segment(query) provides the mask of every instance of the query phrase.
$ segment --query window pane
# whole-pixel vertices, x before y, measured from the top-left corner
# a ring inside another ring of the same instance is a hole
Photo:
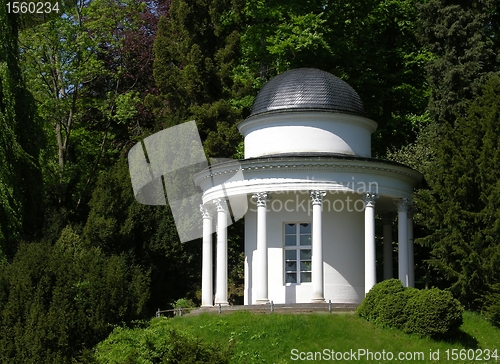
[[[312,255],[311,253],[311,249],[301,249],[300,252],[300,259],[303,260],[310,260]]]
[[[288,273],[288,271],[296,271],[297,269],[297,265],[296,261],[288,261],[287,260],[285,269]]]
[[[311,273],[309,272],[304,272],[300,274],[301,281],[302,283],[307,282],[311,282]]]
[[[300,226],[300,234],[311,233],[311,224],[309,223],[301,223]]]
[[[285,235],[285,246],[291,246],[296,245],[296,236],[294,235]]]
[[[300,264],[300,270],[303,271],[311,271],[312,264],[311,261],[301,261]]]
[[[300,238],[300,245],[311,245],[311,235],[301,235]]]
[[[296,260],[297,257],[296,250],[285,250],[285,260]]]
[[[286,273],[286,283],[297,283],[297,274],[295,273]]]
[[[296,229],[295,224],[285,224],[285,234],[296,234]]]

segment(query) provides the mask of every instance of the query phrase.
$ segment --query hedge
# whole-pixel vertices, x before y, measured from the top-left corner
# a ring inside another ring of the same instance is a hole
[[[437,289],[420,290],[413,288],[404,288],[398,279],[389,279],[377,284],[369,291],[361,304],[356,311],[358,315],[383,327],[390,327],[401,329],[406,333],[437,338],[443,338],[452,336],[457,332],[463,321],[462,317],[463,309],[458,300],[454,299],[450,292]]]

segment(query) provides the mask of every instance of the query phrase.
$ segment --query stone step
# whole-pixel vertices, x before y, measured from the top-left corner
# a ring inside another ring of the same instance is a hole
[[[310,313],[314,312],[335,313],[353,313],[358,305],[353,304],[335,303],[309,303],[299,303],[297,304],[273,304],[271,308],[271,304],[255,305],[216,306],[210,307],[202,307],[193,309],[189,309],[189,312],[183,312],[183,314],[196,315],[203,313],[218,313],[223,314],[238,311],[248,311],[256,313]]]

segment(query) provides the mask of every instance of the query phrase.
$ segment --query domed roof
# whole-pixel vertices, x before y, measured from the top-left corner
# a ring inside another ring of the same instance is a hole
[[[263,87],[255,99],[250,117],[262,113],[286,110],[311,110],[318,109],[350,114],[365,116],[363,105],[359,96],[354,89],[345,82],[329,73],[315,68],[300,68],[287,71],[275,77],[263,86]]]

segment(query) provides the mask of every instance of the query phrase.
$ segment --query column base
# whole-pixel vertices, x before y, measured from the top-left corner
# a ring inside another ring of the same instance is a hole
[[[322,303],[326,302],[324,298],[313,298],[312,300],[311,298],[311,303]]]
[[[229,306],[229,303],[227,302],[217,302],[216,301],[215,306],[219,306],[219,304],[222,306]]]
[[[267,299],[256,299],[255,305],[256,304],[268,304],[271,302]]]
[[[213,305],[205,305],[203,304],[199,307],[204,308],[210,308],[215,306]]]

